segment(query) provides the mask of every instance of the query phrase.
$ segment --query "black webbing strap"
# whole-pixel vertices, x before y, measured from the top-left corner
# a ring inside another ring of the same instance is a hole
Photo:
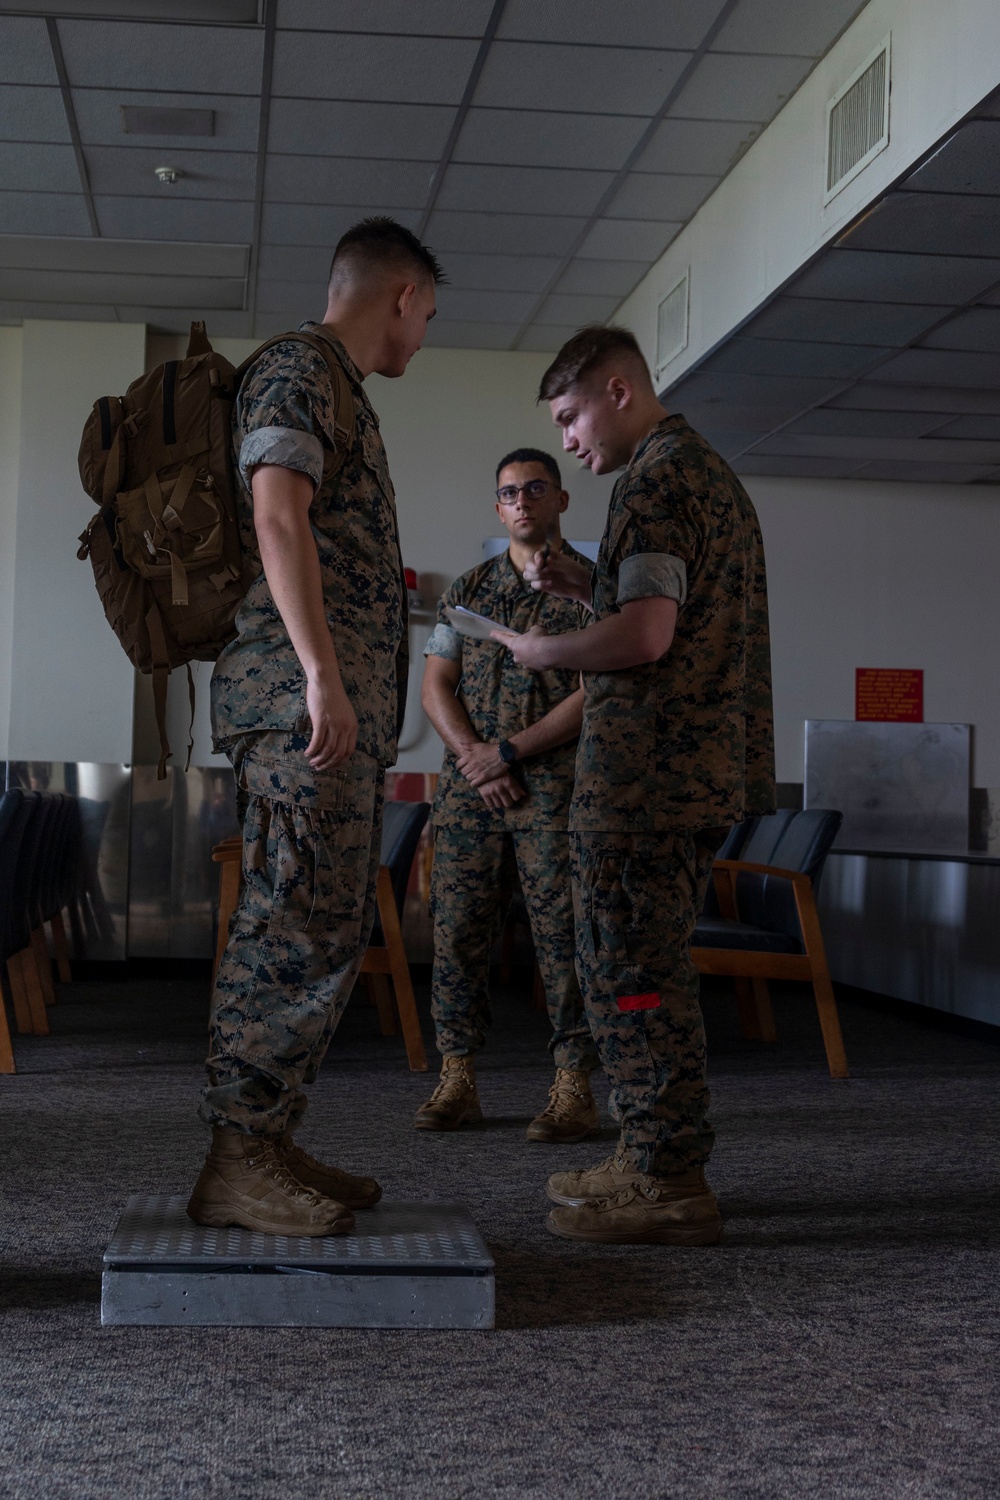
[[[164,366],[163,387],[163,439],[165,445],[169,446],[177,442],[174,404],[177,377],[178,361],[167,361]]]
[[[162,619],[158,608],[154,601],[146,613],[146,625],[150,640],[152,660],[152,681],[155,715],[160,741],[160,755],[157,771],[157,780],[166,779],[166,761],[171,755],[167,733],[166,713],[167,701],[167,686],[169,675],[168,655]]]
[[[190,663],[186,663],[190,713],[187,754],[185,765],[185,772],[189,771],[193,750],[193,732],[195,713],[195,686]]]

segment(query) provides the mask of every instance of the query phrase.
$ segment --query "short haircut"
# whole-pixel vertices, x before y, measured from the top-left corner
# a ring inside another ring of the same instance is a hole
[[[389,217],[373,216],[360,221],[347,231],[338,242],[332,258],[329,280],[332,284],[343,272],[346,279],[393,271],[412,270],[419,275],[428,275],[436,286],[446,280],[445,273],[433,253],[409,230]]]
[[[538,400],[551,400],[578,386],[602,366],[623,356],[630,362],[638,361],[648,373],[648,367],[634,334],[626,328],[614,326],[591,325],[581,329],[564,344],[541,378]]]
[[[509,465],[519,463],[537,463],[544,466],[556,485],[561,489],[562,485],[560,470],[554,457],[546,452],[535,448],[523,447],[512,451],[503,458],[497,466],[495,481],[499,482],[499,476],[503,469]]]

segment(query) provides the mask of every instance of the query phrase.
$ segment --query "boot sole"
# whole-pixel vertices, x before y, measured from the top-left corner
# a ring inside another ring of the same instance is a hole
[[[596,1124],[588,1127],[580,1132],[571,1134],[560,1134],[548,1131],[546,1127],[537,1128],[531,1123],[526,1130],[526,1137],[529,1141],[548,1144],[576,1144],[600,1133],[600,1125]]]
[[[723,1223],[693,1227],[687,1230],[679,1226],[648,1230],[644,1232],[596,1233],[590,1234],[564,1228],[553,1223],[551,1214],[546,1222],[547,1229],[555,1236],[578,1242],[601,1244],[660,1244],[684,1247],[705,1247],[719,1244],[723,1235]]]
[[[563,1207],[577,1208],[582,1207],[591,1202],[599,1201],[610,1196],[619,1189],[613,1187],[601,1193],[588,1196],[577,1196],[571,1197],[559,1195],[546,1184],[546,1195],[551,1202],[558,1206]]]
[[[481,1110],[467,1112],[458,1119],[447,1123],[418,1118],[414,1122],[414,1129],[438,1132],[446,1132],[456,1130],[465,1125],[473,1125],[482,1123],[483,1115]]]
[[[203,1227],[224,1228],[234,1227],[274,1236],[301,1237],[324,1237],[349,1233],[355,1226],[353,1215],[349,1214],[328,1226],[276,1226],[272,1222],[241,1209],[217,1205],[202,1207],[193,1196],[186,1208],[187,1215],[195,1223]]]

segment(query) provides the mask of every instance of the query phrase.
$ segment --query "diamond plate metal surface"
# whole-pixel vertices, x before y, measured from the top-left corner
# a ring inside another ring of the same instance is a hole
[[[269,1266],[397,1272],[410,1268],[419,1274],[436,1271],[478,1273],[493,1270],[493,1261],[466,1208],[462,1204],[409,1201],[384,1202],[357,1215],[357,1227],[354,1233],[318,1239],[267,1235],[236,1228],[216,1229],[197,1226],[186,1216],[184,1195],[131,1195],[103,1258],[105,1266]]]

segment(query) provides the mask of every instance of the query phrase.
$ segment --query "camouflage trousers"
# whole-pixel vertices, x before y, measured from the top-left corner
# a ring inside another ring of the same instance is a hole
[[[709,1122],[704,1028],[699,1002],[699,977],[690,959],[691,938],[703,903],[712,860],[727,830],[706,830],[688,834],[571,833],[577,941],[577,970],[591,1028],[621,1119],[622,1141],[628,1156],[641,1171],[667,1175],[707,1161],[715,1138]]]
[[[432,1006],[439,1051],[446,1056],[472,1055],[483,1047],[491,1021],[488,981],[490,952],[507,910],[515,883],[515,872],[519,874],[553,1031],[549,1047],[558,1068],[592,1070],[597,1064],[597,1056],[584,1013],[574,965],[574,931],[568,836],[564,829],[541,828],[472,830],[436,827],[431,899],[434,922],[434,960]]]
[[[302,755],[309,736],[270,732],[242,738],[232,752],[244,841],[242,890],[216,980],[209,1027],[208,1081],[200,1112],[209,1124],[233,1126],[249,1134],[276,1135],[295,1128],[307,1106],[303,1085],[313,1082],[347,1002],[370,937],[380,852],[384,771],[372,758],[356,752],[346,764],[325,772],[314,771]]]

